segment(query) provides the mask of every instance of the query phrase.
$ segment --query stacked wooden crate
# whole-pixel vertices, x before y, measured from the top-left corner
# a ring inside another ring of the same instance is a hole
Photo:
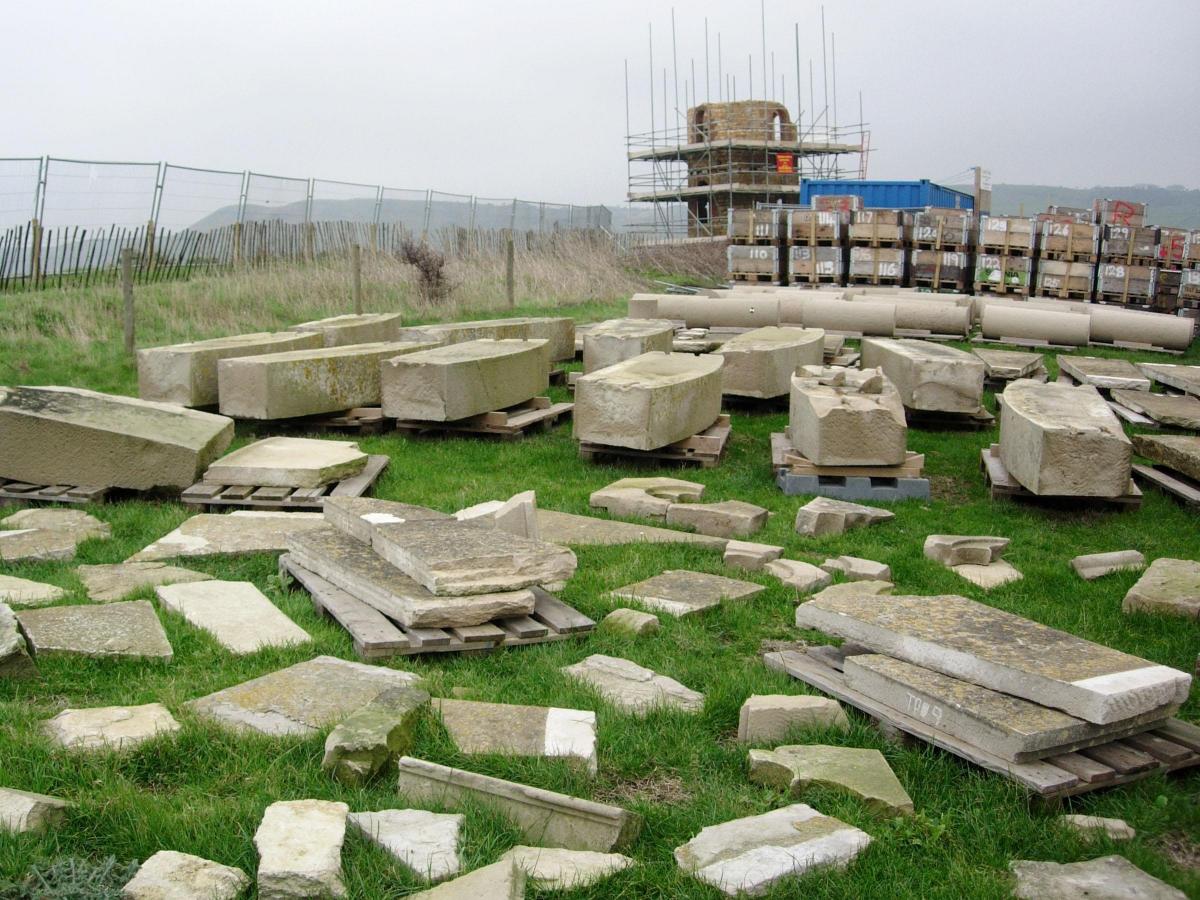
[[[971,259],[976,238],[974,213],[969,210],[930,207],[913,215],[908,254],[910,285],[918,287],[925,287],[935,291],[965,292],[970,288],[972,270]]]
[[[1038,221],[1034,218],[1006,216],[982,216],[980,220],[974,282],[974,293],[1011,294],[1028,297],[1034,285],[1034,258],[1039,246]]]
[[[867,209],[853,212],[848,231],[850,250],[847,284],[893,285],[898,286],[905,284],[905,245],[911,223],[909,214],[902,210],[888,209]]]
[[[785,285],[787,278],[782,238],[786,211],[774,208],[759,209],[728,209],[727,235],[730,241],[727,251],[727,271],[731,281]]]
[[[1096,199],[1093,205],[1097,222],[1102,228],[1099,265],[1096,286],[1096,297],[1098,301],[1150,308],[1156,294],[1158,241],[1158,228],[1146,226],[1146,204],[1116,199]]]
[[[1189,231],[1185,244],[1181,264],[1180,283],[1177,299],[1178,314],[1200,319],[1200,230]]]
[[[844,284],[846,271],[845,236],[850,214],[837,209],[821,210],[790,209],[785,211],[784,243],[786,250],[788,282],[793,285],[825,283],[839,285]]]
[[[1158,272],[1153,306],[1159,312],[1174,312],[1181,307],[1181,290],[1183,286],[1183,277],[1191,232],[1187,229],[1175,227],[1161,227],[1159,231],[1158,256]]]
[[[1036,295],[1085,301],[1091,300],[1099,249],[1100,227],[1092,222],[1090,211],[1073,209],[1069,211],[1044,213],[1037,216],[1040,232],[1036,276]]]

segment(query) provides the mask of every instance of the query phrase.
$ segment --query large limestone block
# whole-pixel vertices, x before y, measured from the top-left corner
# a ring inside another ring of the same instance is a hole
[[[264,900],[297,900],[301,898],[330,897],[341,898],[347,895],[342,879],[341,854],[349,808],[345,803],[320,800],[279,801],[268,806],[253,839],[259,854],[258,879],[258,896]]]
[[[793,447],[810,462],[823,466],[855,466],[898,465],[906,459],[907,428],[903,403],[896,387],[877,370],[860,372],[839,367],[805,369],[791,378],[788,436]]]
[[[381,371],[385,361],[408,354],[437,348],[438,342],[386,342],[330,347],[222,360],[218,365],[219,400],[221,414],[241,419],[274,420],[338,412],[357,407],[378,406],[382,400]]]
[[[400,313],[376,313],[372,314],[346,314],[302,323],[292,326],[288,331],[320,334],[324,347],[336,347],[348,345],[395,341],[399,340],[401,317]]]
[[[200,557],[268,552],[278,553],[287,550],[289,537],[293,534],[327,527],[321,513],[239,510],[229,514],[199,514],[186,519],[180,526],[129,558],[128,562],[147,562],[182,557]]]
[[[1019,900],[1156,900],[1186,900],[1187,895],[1145,872],[1121,856],[1112,855],[1080,862],[1063,864],[1052,862],[1016,860],[1009,864],[1017,882],[1012,895]]]
[[[1056,359],[1059,369],[1081,384],[1089,384],[1099,389],[1123,389],[1133,391],[1150,391],[1150,379],[1128,360],[1099,357],[1079,356],[1059,354]]]
[[[79,655],[100,658],[122,657],[170,660],[173,655],[172,647],[149,601],[139,600],[102,605],[73,605],[49,607],[21,611],[17,617],[34,653],[41,656],[60,655]]]
[[[160,586],[155,591],[162,607],[181,616],[190,624],[209,633],[217,642],[236,655],[252,654],[266,647],[291,646],[311,642],[311,636],[274,605],[252,582],[206,580],[197,582]]]
[[[654,709],[664,708],[690,712],[702,711],[705,695],[690,689],[673,679],[619,657],[594,654],[575,664],[561,668],[562,672],[591,686],[605,699],[618,708],[636,715],[644,715]]]
[[[40,831],[51,826],[57,826],[65,820],[66,812],[73,804],[67,801],[51,796],[8,788],[0,787],[0,832],[19,833]]]
[[[651,352],[582,376],[576,383],[576,405],[574,411],[574,436],[580,441],[639,450],[653,450],[697,434],[712,425],[720,415],[722,358],[715,355],[704,356]]]
[[[1200,562],[1180,559],[1160,558],[1155,560],[1126,594],[1122,606],[1124,613],[1143,612],[1170,615],[1196,620],[1200,618]]]
[[[429,421],[453,421],[519,404],[546,391],[548,384],[547,340],[477,340],[425,350],[386,360],[382,365],[382,409],[386,416],[402,419]]]
[[[589,328],[583,338],[583,372],[590,373],[653,351],[670,353],[673,344],[674,326],[671,321],[664,319],[614,319],[598,323]]]
[[[250,885],[250,879],[241,869],[224,865],[190,854],[164,850],[156,853],[142,863],[133,879],[122,888],[121,900],[237,900]]]
[[[508,819],[531,840],[543,846],[610,853],[635,841],[641,826],[641,817],[618,807],[582,799],[547,790],[453,768],[410,757],[403,757],[399,762],[399,793],[413,801],[438,805],[451,809],[470,804],[480,804],[492,807]]]
[[[278,436],[262,439],[240,448],[214,462],[206,471],[203,480],[208,484],[254,486],[314,488],[357,475],[364,469],[368,459],[355,442]]]
[[[862,342],[862,368],[878,367],[897,388],[904,406],[915,410],[972,413],[981,409],[985,368],[982,360],[972,354],[943,344],[911,339],[871,339]]]
[[[1144,435],[1140,434],[1133,437],[1133,446],[1138,454],[1191,478],[1200,480],[1200,436],[1174,435]]]
[[[1034,494],[1049,496],[1119,497],[1129,492],[1132,447],[1117,418],[1105,401],[1093,387],[1019,380],[1006,387],[1000,421],[1000,458],[1011,476]]]
[[[467,340],[490,339],[546,339],[548,355],[550,362],[573,359],[575,355],[575,324],[573,319],[568,317],[510,317],[501,319],[454,323],[442,326],[432,326],[434,334],[445,333],[447,343],[457,343]]]
[[[171,734],[180,730],[180,726],[165,706],[157,702],[138,706],[66,709],[43,724],[44,730],[54,743],[66,749],[76,751],[128,751],[160,734]]]
[[[416,723],[429,707],[430,697],[425,691],[411,687],[386,689],[336,726],[326,738],[322,768],[332,773],[336,779],[350,786],[360,785],[378,773],[391,761],[409,752],[413,742]]]
[[[140,398],[192,407],[215,406],[218,402],[218,362],[223,359],[316,348],[322,346],[322,336],[316,333],[279,332],[249,334],[143,349],[137,352],[139,391]]]
[[[350,813],[349,823],[368,839],[390,853],[417,876],[435,882],[459,874],[463,865],[459,852],[460,831],[465,818],[458,814],[435,813],[413,809],[391,809],[374,812]]]
[[[768,326],[736,335],[715,352],[724,357],[725,362],[722,368],[722,390],[724,394],[757,398],[772,398],[786,395],[790,387],[791,375],[801,366],[822,364],[824,348],[824,330]]]
[[[813,744],[781,746],[773,750],[749,750],[749,777],[751,781],[785,789],[797,797],[811,786],[830,787],[843,790],[863,800],[874,812],[891,816],[913,813],[913,802],[879,750]]]
[[[38,671],[30,655],[27,643],[21,632],[17,618],[6,604],[0,602],[0,677],[9,678],[37,676]]]
[[[134,490],[190,486],[232,442],[234,427],[231,419],[167,404],[107,394],[77,388],[49,386],[0,388],[0,476],[37,484],[128,488]]]
[[[479,702],[466,700],[440,699],[434,702],[434,707],[448,733],[460,751],[465,754],[497,754],[515,756],[560,758],[576,764],[593,777],[598,769],[596,726],[596,714],[589,710]]]

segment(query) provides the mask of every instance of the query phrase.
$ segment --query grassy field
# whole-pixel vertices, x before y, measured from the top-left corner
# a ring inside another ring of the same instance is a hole
[[[484,656],[402,659],[388,664],[423,675],[436,696],[461,688],[474,699],[596,709],[599,721],[600,775],[591,781],[559,762],[463,757],[433,721],[422,727],[412,755],[628,807],[646,818],[642,835],[629,851],[638,865],[572,898],[709,898],[721,895],[678,871],[671,852],[705,826],[769,810],[788,802],[780,793],[747,782],[745,748],[735,742],[738,708],[751,693],[810,693],[803,684],[765,669],[758,658],[763,641],[828,639],[793,627],[794,593],[768,576],[727,572],[712,551],[662,545],[578,549],[579,571],[560,596],[596,620],[618,605],[606,592],[671,568],[735,574],[768,587],[759,597],[680,621],[666,617],[655,636],[633,639],[605,635]],[[319,770],[323,741],[235,736],[189,717],[186,700],[322,653],[354,658],[347,634],[315,616],[305,593],[282,590],[271,557],[263,555],[187,563],[221,578],[251,580],[315,638],[313,645],[235,658],[176,616],[160,614],[176,653],[171,664],[45,659],[39,682],[0,684],[0,784],[62,796],[78,805],[64,828],[41,836],[0,837],[0,884],[61,857],[143,859],[159,849],[183,850],[254,872],[253,833],[270,801],[311,797],[343,800],[355,811],[403,806],[390,776],[357,790],[342,788]],[[786,413],[748,414],[736,411],[729,455],[716,470],[662,471],[706,483],[708,500],[741,499],[768,507],[776,514],[756,540],[784,545],[788,557],[816,562],[844,552],[889,563],[900,593],[960,594],[1188,672],[1200,650],[1200,624],[1120,611],[1121,599],[1136,576],[1126,572],[1087,584],[1067,566],[1076,554],[1133,547],[1149,556],[1200,557],[1197,518],[1153,490],[1138,511],[1049,510],[989,500],[978,468],[979,452],[997,433],[910,431],[910,449],[924,453],[936,496],[931,501],[896,503],[894,522],[834,538],[801,538],[791,528],[801,498],[783,497],[772,484],[768,435],[785,427]],[[867,831],[875,842],[849,869],[782,883],[769,897],[1001,898],[1012,890],[1006,866],[1012,858],[1076,861],[1115,852],[1193,896],[1200,896],[1200,774],[1150,779],[1046,809],[1010,782],[929,747],[891,745],[863,715],[850,711],[853,728],[847,733],[805,732],[797,740],[881,749],[915,802],[916,815],[900,819],[874,818],[861,804],[828,790],[812,790],[802,800]],[[376,495],[447,510],[533,488],[541,506],[584,514],[590,492],[621,476],[655,470],[583,464],[567,425],[518,443],[369,437],[362,449],[392,457]],[[0,335],[0,382],[75,384],[133,394],[135,371],[119,350],[118,324],[100,318],[85,344],[58,335],[29,341],[27,330]],[[65,707],[164,702],[184,725],[181,733],[122,755],[69,755],[52,750],[38,726]],[[658,712],[640,720],[619,712],[557,671],[593,652],[625,656],[707,694],[702,714]],[[931,532],[1004,535],[1013,539],[1007,556],[1026,579],[986,593],[922,556],[922,539]],[[89,509],[113,526],[113,539],[82,544],[77,563],[118,563],[186,518],[181,505],[132,502]],[[351,897],[400,897],[422,887],[386,854],[351,834],[342,858]],[[483,809],[468,810],[463,848],[468,867],[489,863],[520,838],[515,830]],[[341,310],[322,300],[296,305],[277,299],[227,312],[228,330],[272,327]],[[1087,842],[1055,825],[1058,812],[1124,817],[1139,833],[1131,843]],[[67,328],[72,297],[46,294],[0,299],[0,320],[17,305],[25,323],[62,313]],[[70,564],[43,563],[7,567],[5,573],[62,585],[86,602]],[[622,313],[616,294],[566,308],[581,321]],[[184,338],[164,315],[152,315],[146,341]],[[1200,692],[1195,690],[1180,716],[1200,721]],[[111,297],[88,301],[101,310]]]

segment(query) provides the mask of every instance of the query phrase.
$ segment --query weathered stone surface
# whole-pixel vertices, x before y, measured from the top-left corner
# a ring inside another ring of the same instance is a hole
[[[0,787],[0,832],[18,833],[42,831],[47,828],[61,824],[65,819],[67,810],[74,805],[67,801],[52,796]]]
[[[323,515],[328,524],[358,541],[370,544],[373,526],[378,524],[402,522],[412,520],[449,520],[453,516],[429,508],[410,504],[365,497],[328,497],[323,505]]]
[[[725,361],[722,371],[722,390],[724,394],[757,398],[771,398],[788,395],[792,374],[801,366],[822,364],[824,352],[824,330],[768,326],[735,335],[716,352],[724,357]]]
[[[652,634],[660,630],[661,625],[657,616],[640,611],[626,608],[619,608],[606,615],[600,624],[604,629],[618,631],[637,636]]]
[[[652,609],[678,617],[695,613],[718,606],[725,600],[745,600],[760,593],[766,589],[761,585],[715,575],[684,570],[669,570],[643,581],[614,590],[613,596],[637,602]]]
[[[1003,559],[985,565],[971,564],[963,564],[949,567],[957,574],[981,588],[989,589],[1023,579],[1023,574],[1008,562]]]
[[[543,890],[566,890],[591,885],[634,864],[634,860],[622,854],[540,847],[515,846],[502,855],[501,860],[512,860],[517,867],[523,870],[536,887]]]
[[[778,559],[768,563],[765,568],[767,572],[780,579],[783,583],[796,588],[800,594],[809,594],[829,586],[832,581],[832,575],[819,567],[802,561]]]
[[[1059,817],[1059,821],[1065,826],[1087,836],[1102,834],[1110,840],[1132,840],[1136,835],[1136,831],[1122,819],[1073,814],[1064,814]]]
[[[806,367],[791,379],[788,438],[795,450],[815,465],[846,466],[898,465],[906,459],[907,426],[903,404],[897,388],[878,370],[859,371],[838,367]]]
[[[507,339],[546,339],[549,359],[555,361],[573,359],[576,353],[576,332],[574,320],[569,317],[509,317],[500,319],[445,323],[404,328],[399,336],[404,340],[423,339],[440,340],[447,344],[486,339],[496,340]]]
[[[461,752],[468,755],[483,754],[560,758],[577,764],[591,775],[596,775],[598,764],[596,729],[596,713],[587,710],[491,703],[463,700],[441,699],[434,701],[434,708],[450,736]]]
[[[349,808],[345,803],[319,800],[277,801],[268,806],[254,837],[254,843],[259,855],[257,879],[259,897],[265,900],[292,900],[296,898],[327,897],[343,898],[347,894],[342,880],[341,853]]]
[[[290,542],[290,556],[299,564],[407,627],[441,628],[483,624],[496,618],[527,615],[534,610],[536,595],[528,589],[463,596],[436,596],[373,551],[370,546],[331,528],[295,535]]]
[[[926,557],[947,567],[953,567],[966,564],[985,566],[1000,559],[1011,540],[1007,538],[988,536],[967,536],[934,534],[927,537],[924,543],[923,552]]]
[[[672,349],[674,326],[671,321],[663,319],[632,319],[627,318],[609,320],[592,325],[583,336],[583,372],[590,373],[653,351],[669,353]]]
[[[410,896],[411,900],[494,900],[520,900],[525,896],[526,874],[510,859],[503,859],[495,863],[480,868],[430,889]]]
[[[357,407],[379,406],[382,397],[381,372],[386,361],[408,354],[437,348],[438,342],[382,342],[312,349],[222,360],[217,366],[221,414],[240,419],[274,420],[333,413]]]
[[[539,530],[543,540],[562,545],[602,545],[648,543],[686,543],[723,551],[729,542],[722,538],[639,524],[622,522],[543,509],[538,509]]]
[[[890,815],[913,813],[912,801],[879,750],[811,744],[782,746],[772,750],[749,750],[749,776],[751,781],[784,789],[798,798],[811,786],[840,788],[861,799],[876,813]]]
[[[806,804],[794,804],[764,814],[737,819],[705,828],[673,853],[681,869],[730,896],[742,893],[751,896],[761,895],[782,879],[822,867],[845,867],[870,844],[871,838],[864,832],[837,819],[824,816]]]
[[[459,853],[460,831],[464,821],[463,815],[435,813],[413,809],[393,809],[376,812],[350,813],[348,822],[368,839],[385,849],[418,876],[434,882],[456,875],[461,871],[463,863]]]
[[[1057,359],[1058,368],[1081,384],[1088,384],[1101,389],[1123,389],[1149,392],[1150,388],[1150,380],[1132,363],[1124,359],[1118,359],[1058,354]]]
[[[280,553],[288,549],[288,540],[291,535],[326,527],[322,513],[239,510],[228,514],[198,514],[187,519],[177,528],[129,558],[128,562],[154,561],[182,557],[202,557],[218,555],[235,555],[266,552]]]
[[[1166,435],[1157,436],[1140,434],[1133,437],[1134,448],[1138,454],[1194,479],[1200,479],[1200,436]]]
[[[482,527],[495,528],[516,536],[539,540],[536,495],[535,491],[526,491],[517,494],[505,501],[489,501],[455,512],[454,517],[460,521],[470,521]]]
[[[166,707],[158,702],[143,705],[124,707],[120,706],[79,709],[66,709],[44,723],[44,729],[53,742],[66,749],[82,751],[105,750],[121,751],[131,749],[159,735],[177,732],[181,728]]]
[[[907,339],[865,338],[862,343],[862,368],[879,367],[897,389],[905,407],[916,410],[970,413],[978,411],[982,405],[984,362],[970,353],[949,346],[926,341]]]
[[[849,581],[862,581],[883,582],[890,581],[892,576],[890,566],[875,561],[851,556],[843,555],[836,558],[827,559],[821,564],[821,568],[828,573],[840,573]]]
[[[724,563],[727,567],[744,569],[750,571],[758,571],[766,568],[769,563],[779,559],[782,555],[784,548],[777,546],[744,541],[730,540],[726,546],[723,558]]]
[[[142,588],[164,585],[201,582],[211,580],[211,575],[157,562],[141,562],[98,565],[81,565],[74,570],[85,586],[89,599],[98,602],[106,603],[120,600]]]
[[[1122,609],[1125,613],[1140,612],[1165,614],[1192,619],[1200,618],[1200,561],[1160,558],[1155,560],[1128,592],[1123,600]]]
[[[1157,393],[1152,393],[1148,390],[1113,390],[1111,396],[1118,403],[1163,425],[1192,430],[1200,430],[1200,399],[1187,395],[1172,395]]]
[[[14,513],[0,522],[0,527],[7,529],[0,532],[0,561],[10,562],[73,559],[78,544],[89,539],[108,539],[111,535],[111,527],[81,510],[28,508]]]
[[[61,484],[125,488],[135,490],[191,486],[209,464],[229,446],[233,436],[233,422],[227,418],[171,405],[70,387],[0,387],[0,472],[6,477],[36,484],[56,485]]]
[[[74,557],[78,541],[70,534],[56,531],[32,529],[18,529],[16,530],[0,531],[0,562],[11,562],[55,560],[70,559]]]
[[[653,352],[637,356],[582,376],[577,380],[573,416],[574,437],[579,441],[640,450],[653,450],[692,436],[708,428],[720,416],[722,358],[714,355],[703,356]]]
[[[528,837],[544,846],[607,852],[623,848],[635,840],[641,827],[640,817],[621,808],[565,795],[559,793],[449,767],[410,757],[403,757],[399,763],[399,792],[418,802],[439,804],[451,808],[470,802],[486,804],[498,810]]]
[[[60,599],[66,595],[65,589],[57,586],[0,574],[0,602],[12,606],[26,607],[44,605]]]
[[[131,657],[170,660],[173,655],[172,648],[151,604],[146,600],[100,605],[73,605],[24,610],[16,615],[34,653],[41,656],[71,654],[95,657]]]
[[[1132,449],[1119,421],[1096,389],[1090,386],[1073,387],[1058,383],[1039,383],[1023,378],[1006,387],[1000,421],[1000,458],[1010,475],[1025,488],[1038,495],[1117,497],[1129,492]]]
[[[895,586],[891,581],[869,580],[864,580],[834,584],[814,594],[814,598],[841,599],[862,595],[887,595],[891,593]]]
[[[737,740],[759,744],[772,744],[784,739],[790,734],[805,728],[848,730],[850,725],[848,718],[837,701],[829,698],[806,695],[753,695],[746,700],[740,709]]]
[[[1102,743],[1145,729],[1165,719],[1168,713],[1158,712],[1138,716],[1117,725],[1099,726],[1035,703],[951,677],[911,663],[876,654],[856,654],[847,657],[843,665],[847,685],[904,714],[909,715],[971,745],[984,748],[1008,760],[1024,763]]]
[[[221,645],[235,654],[250,654],[267,647],[288,646],[310,642],[311,636],[274,605],[252,582],[206,581],[160,586],[155,589],[162,608],[180,615],[192,625],[207,632]]]
[[[876,524],[893,519],[895,514],[887,510],[824,497],[817,497],[798,509],[795,524],[796,533],[808,536],[839,535],[851,528]]]
[[[671,505],[688,501],[699,501],[706,486],[697,483],[666,477],[646,478],[628,478],[620,479],[589,495],[589,505],[593,508],[601,508],[616,516],[629,517],[664,518]]]
[[[121,895],[124,900],[237,900],[249,886],[252,881],[241,869],[224,865],[190,854],[164,850],[156,853],[143,862],[132,880],[125,885]]]
[[[302,323],[290,327],[289,331],[320,334],[324,347],[332,347],[379,342],[391,342],[399,340],[402,316],[398,313],[374,313],[370,314],[345,314]]]
[[[1117,571],[1142,569],[1147,564],[1144,555],[1135,550],[1125,550],[1077,556],[1071,560],[1071,566],[1079,576],[1085,580],[1094,580]]]
[[[737,499],[714,503],[672,503],[667,511],[666,520],[667,525],[690,527],[701,533],[722,537],[742,537],[751,535],[760,530],[766,525],[770,510]]]
[[[429,421],[453,421],[519,404],[547,390],[549,369],[546,340],[481,340],[461,343],[399,356],[382,363],[382,407],[384,415],[401,419]]]
[[[626,659],[598,654],[594,654],[577,663],[560,669],[564,674],[576,678],[594,688],[605,700],[622,710],[638,715],[643,715],[658,707],[691,712],[701,711],[704,703],[704,695],[688,688],[673,679],[642,667]]]
[[[1016,880],[1013,896],[1022,900],[1123,900],[1186,900],[1185,894],[1138,868],[1123,857],[1114,855],[1076,863],[1062,864],[1051,862],[1017,860],[1009,863]]]
[[[1200,397],[1200,366],[1153,363],[1137,363],[1138,368],[1151,379],[1156,382],[1170,387],[1196,397]]]
[[[314,333],[279,332],[249,334],[143,349],[137,352],[139,395],[142,399],[176,404],[187,407],[215,406],[218,402],[218,360],[231,358],[321,347],[321,336]]]
[[[214,462],[205,473],[203,481],[210,484],[310,488],[318,487],[359,474],[366,465],[367,455],[359,450],[356,442],[276,436],[259,440],[243,447]]]
[[[16,617],[6,604],[0,602],[0,678],[32,677],[38,674],[37,668],[30,655],[26,640],[22,634]]]
[[[970,351],[984,362],[986,378],[997,380],[1013,380],[1032,376],[1044,371],[1044,359],[1040,353],[974,348]]]
[[[873,596],[863,594],[847,597],[818,596],[797,608],[796,620],[799,627],[812,627],[853,641],[871,649],[982,686],[1056,708],[1095,724],[1108,724],[1139,715],[1172,708],[1187,697],[1191,676],[959,596]]]
[[[418,686],[420,678],[414,674],[384,667],[351,662],[327,656],[321,656],[190,701],[187,705],[198,716],[235,729],[246,729],[270,735],[293,735],[308,737],[343,719],[389,688]]]
[[[412,687],[395,687],[386,689],[337,725],[326,738],[322,768],[344,784],[356,786],[366,782],[383,769],[388,763],[411,750],[416,723],[429,706],[430,697],[424,690]]]

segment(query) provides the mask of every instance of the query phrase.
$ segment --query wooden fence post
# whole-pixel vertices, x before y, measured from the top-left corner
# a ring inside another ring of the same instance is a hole
[[[361,315],[363,311],[362,280],[362,262],[360,245],[356,242],[351,245],[352,280],[354,308],[355,314]]]
[[[513,236],[511,231],[506,234],[505,255],[505,283],[507,304],[509,308],[513,308],[515,304],[514,255],[514,245]]]
[[[121,272],[123,303],[124,346],[126,354],[134,355],[135,335],[135,324],[133,282],[133,250],[129,246],[122,250],[121,265]]]
[[[31,236],[32,240],[31,255],[31,267],[32,285],[36,289],[41,268],[41,259],[42,227],[38,219],[35,218],[31,220]]]

